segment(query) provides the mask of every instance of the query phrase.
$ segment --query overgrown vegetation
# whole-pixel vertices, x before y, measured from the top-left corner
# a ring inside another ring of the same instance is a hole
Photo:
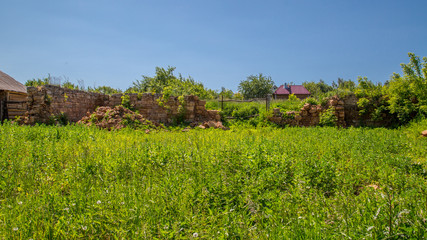
[[[409,64],[402,64],[403,76],[395,73],[387,83],[375,83],[365,77],[359,77],[357,83],[351,80],[345,80],[341,78],[329,85],[324,81],[314,82],[304,82],[303,84],[311,93],[311,97],[306,102],[325,105],[325,98],[334,96],[344,97],[350,95],[354,95],[359,99],[358,104],[361,116],[365,119],[376,121],[382,121],[386,119],[388,125],[395,126],[404,125],[414,119],[427,117],[427,58],[423,57],[423,61],[413,53],[409,53]],[[181,75],[174,76],[175,67],[162,68],[157,67],[155,77],[143,76],[143,79],[133,82],[133,86],[127,89],[126,93],[160,93],[172,96],[196,95],[201,99],[213,100],[207,103],[208,108],[220,108],[213,99],[223,98],[228,99],[239,99],[264,98],[273,92],[274,83],[270,77],[262,74],[252,75],[238,85],[239,92],[234,94],[231,90],[222,88],[220,92],[205,88],[202,83],[197,82],[191,77],[186,78]],[[223,110],[222,116],[234,117],[241,120],[253,115],[266,116],[270,114],[261,108],[262,104],[233,104],[227,103]],[[27,80],[26,86],[36,86],[50,84],[56,84],[73,89],[85,89],[82,81],[77,85],[69,82],[67,78],[50,77],[50,74],[48,78]],[[276,106],[272,103],[271,108],[278,107],[284,112],[298,110],[301,102],[292,93],[288,101],[278,102]],[[121,90],[104,86],[94,88],[88,88],[89,91],[100,92],[108,94],[121,93]],[[159,100],[159,105],[163,105],[169,99],[165,96]],[[257,121],[262,122],[262,119]]]
[[[193,238],[212,239],[342,239],[421,239],[426,238],[427,200],[426,168],[427,160],[427,138],[420,137],[420,131],[427,128],[427,120],[398,129],[330,128],[233,128],[229,131],[215,130],[193,130],[189,132],[159,132],[152,134],[132,130],[104,131],[95,128],[70,125],[63,127],[0,125],[0,239],[189,239]]]
[[[148,92],[153,93],[163,93],[167,87],[169,92],[170,90],[172,96],[195,95],[203,99],[212,99],[217,97],[218,93],[210,89],[205,88],[203,84],[199,82],[196,82],[190,75],[187,79],[180,74],[177,76],[174,75],[175,67],[168,67],[167,69],[156,67],[156,74],[154,77],[144,76],[142,80],[137,80],[133,82],[133,86],[126,90],[126,92],[133,93],[144,93]]]

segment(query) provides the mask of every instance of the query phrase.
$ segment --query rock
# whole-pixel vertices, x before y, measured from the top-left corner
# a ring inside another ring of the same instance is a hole
[[[425,131],[422,131],[421,135],[422,133],[422,136],[427,137],[427,130],[423,130]]]
[[[308,112],[312,114],[317,112],[317,108],[318,107],[314,106],[310,108],[312,109],[308,110],[310,111]]]
[[[303,107],[304,110],[309,110],[311,108],[311,104],[309,103],[305,103]]]
[[[213,121],[208,121],[207,123],[208,127],[213,128],[217,127],[216,126],[216,123]]]
[[[331,99],[330,101],[329,99],[329,104],[333,106],[336,106],[338,103],[339,102],[335,99]]]
[[[198,127],[202,129],[206,129],[207,128],[203,125],[199,125]]]

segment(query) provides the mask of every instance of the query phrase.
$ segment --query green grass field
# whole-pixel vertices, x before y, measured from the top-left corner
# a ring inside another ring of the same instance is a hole
[[[253,129],[233,128],[229,131],[217,130],[200,130],[145,133],[140,131],[125,130],[112,132],[78,126],[57,127],[0,125],[0,239],[248,239],[416,239],[427,238],[427,139],[420,136],[421,131],[427,129],[427,120],[400,129],[330,128],[289,128],[279,129],[270,127]]]

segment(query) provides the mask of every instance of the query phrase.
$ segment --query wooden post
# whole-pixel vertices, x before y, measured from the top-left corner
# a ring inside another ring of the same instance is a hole
[[[224,103],[223,95],[221,95],[221,111],[223,111],[223,101]]]
[[[3,120],[3,100],[0,95],[0,124]]]
[[[6,94],[5,92],[1,90],[0,93],[0,124],[5,118],[5,113],[4,109],[5,111]]]

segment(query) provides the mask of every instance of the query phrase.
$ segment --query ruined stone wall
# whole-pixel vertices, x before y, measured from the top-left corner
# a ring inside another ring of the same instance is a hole
[[[319,125],[320,119],[320,115],[325,111],[330,108],[334,108],[334,114],[337,118],[337,125],[343,127],[347,126],[345,119],[344,102],[337,97],[331,97],[325,106],[318,105],[314,105],[307,103],[302,107],[300,111],[291,111],[284,113],[280,112],[280,109],[278,108],[273,109],[273,116],[269,118],[269,120],[279,125],[300,126],[314,126]]]
[[[30,123],[40,122],[47,123],[52,116],[62,114],[66,115],[71,122],[76,122],[89,113],[93,112],[98,106],[106,106],[113,107],[121,104],[122,100],[122,94],[116,94],[111,96],[103,94],[63,88],[56,86],[47,85],[39,87],[28,87],[28,109],[27,113]],[[162,96],[159,94],[147,94],[129,94],[130,105],[136,110],[145,118],[149,120],[168,124],[181,117],[185,121],[191,122],[211,120],[218,121],[221,119],[218,111],[206,110],[205,106],[206,102],[198,99],[198,96],[185,96],[183,104],[180,104],[177,97],[170,97],[166,102],[164,106],[159,105],[158,100]]]
[[[337,126],[346,127],[352,126],[357,127],[363,126],[372,127],[386,127],[394,125],[393,119],[395,118],[384,113],[381,119],[374,120],[369,113],[362,116],[360,114],[360,110],[357,104],[358,98],[353,95],[349,95],[339,99],[337,96],[330,98],[324,106],[318,105],[314,105],[307,103],[302,107],[300,111],[292,111],[285,113],[280,112],[280,109],[273,109],[273,115],[269,120],[279,125],[300,126],[314,126],[319,125],[320,115],[330,108],[334,108],[334,114],[337,118]]]

